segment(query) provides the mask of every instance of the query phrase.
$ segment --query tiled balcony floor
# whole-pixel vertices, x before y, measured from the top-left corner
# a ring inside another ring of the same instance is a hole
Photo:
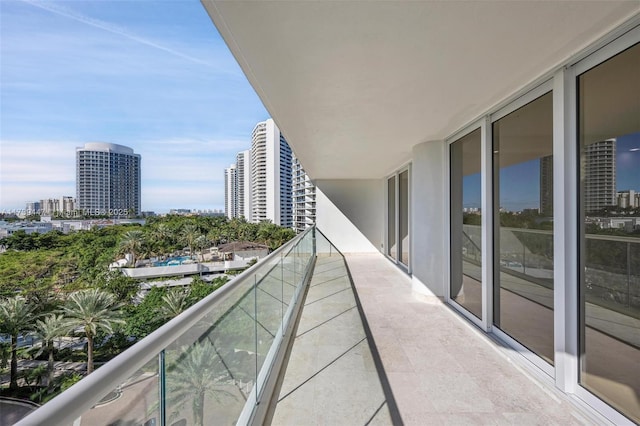
[[[272,423],[276,425],[300,425],[321,424],[326,425],[391,424],[389,409],[369,346],[352,287],[343,258],[335,252],[332,256],[319,256],[306,298]]]
[[[396,406],[403,423],[407,425],[451,424],[534,425],[551,425],[592,424],[597,421],[578,410],[565,396],[548,384],[535,379],[510,359],[509,351],[502,348],[468,323],[438,299],[413,295],[410,279],[379,254],[367,255],[347,255],[347,262],[385,373],[386,379],[378,376],[349,283],[341,270],[339,257],[319,258],[303,311],[272,424],[277,425],[343,425],[392,424],[391,414]],[[392,395],[383,391],[387,379]]]

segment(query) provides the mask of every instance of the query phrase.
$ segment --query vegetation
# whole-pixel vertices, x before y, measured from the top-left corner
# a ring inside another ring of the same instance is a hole
[[[78,328],[87,340],[87,374],[93,373],[93,358],[94,340],[99,330],[103,330],[109,333],[113,333],[113,328],[115,324],[122,324],[125,322],[121,318],[120,307],[117,303],[116,298],[113,294],[95,288],[75,292],[71,294],[66,305],[62,307],[62,311],[66,319],[66,325],[71,329]]]
[[[31,331],[33,326],[35,307],[27,303],[26,299],[20,295],[0,301],[0,331],[9,335],[11,340],[11,357],[10,380],[10,389],[18,389],[17,378],[18,368],[17,357],[18,339],[21,334]]]
[[[267,222],[258,224],[249,223],[242,219],[229,220],[224,217],[196,217],[169,216],[148,218],[146,225],[120,225],[66,234],[56,231],[43,234],[30,234],[20,231],[0,240],[7,251],[0,254],[0,334],[7,335],[7,342],[0,342],[0,368],[6,368],[10,363],[10,391],[0,391],[15,396],[31,396],[33,400],[46,401],[79,380],[83,376],[71,371],[55,375],[54,361],[87,361],[87,375],[93,371],[95,361],[106,361],[226,283],[228,278],[223,276],[208,282],[196,276],[186,288],[169,290],[165,287],[152,287],[145,297],[140,299],[138,282],[116,270],[109,270],[110,264],[126,255],[131,266],[148,257],[166,257],[187,251],[194,261],[203,261],[209,247],[242,240],[260,243],[274,249],[295,236],[294,232]],[[86,343],[86,350],[61,348],[55,343],[64,337],[79,335]],[[47,362],[19,374],[18,358],[38,359]],[[27,350],[18,347],[18,339],[35,336],[40,343]]]
[[[220,372],[225,370],[221,360],[210,341],[206,341],[182,349],[182,355],[180,362],[176,362],[173,369],[169,370],[167,383],[169,399],[167,403],[174,415],[181,411],[185,404],[190,403],[193,417],[193,426],[203,426],[204,418],[205,396],[220,401],[224,398],[236,398],[233,394],[224,389],[219,383]]]
[[[35,324],[35,334],[40,337],[43,343],[41,351],[46,348],[48,353],[47,376],[47,393],[51,394],[53,390],[54,374],[54,340],[69,334],[69,327],[63,315],[53,313],[41,320],[37,320]]]

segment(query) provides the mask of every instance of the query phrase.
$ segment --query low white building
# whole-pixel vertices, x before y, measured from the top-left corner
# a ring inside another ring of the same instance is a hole
[[[50,231],[54,228],[51,223],[39,222],[12,222],[0,221],[0,238],[8,237],[19,231],[23,231],[27,234],[38,233],[42,234]]]

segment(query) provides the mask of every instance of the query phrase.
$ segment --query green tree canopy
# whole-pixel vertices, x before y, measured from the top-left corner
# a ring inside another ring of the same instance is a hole
[[[35,306],[29,304],[25,298],[21,296],[16,296],[0,301],[0,331],[10,335],[11,341],[11,354],[10,389],[17,389],[17,345],[19,335],[32,331],[36,317],[35,310]]]
[[[62,308],[63,313],[65,316],[67,325],[72,328],[79,328],[81,332],[87,339],[87,375],[93,371],[93,346],[95,337],[100,329],[113,334],[113,325],[125,323],[121,318],[121,314],[120,307],[117,303],[115,296],[110,293],[95,288],[75,292],[71,294],[67,302]]]

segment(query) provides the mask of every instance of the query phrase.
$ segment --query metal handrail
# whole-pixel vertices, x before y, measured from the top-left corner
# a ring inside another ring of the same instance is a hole
[[[293,247],[308,233],[314,228],[309,228],[270,254],[262,261],[252,266],[247,270],[150,334],[65,391],[18,422],[16,426],[59,425],[70,424],[93,406],[101,399],[164,350],[205,316],[257,271],[263,268],[267,261],[274,259]]]

